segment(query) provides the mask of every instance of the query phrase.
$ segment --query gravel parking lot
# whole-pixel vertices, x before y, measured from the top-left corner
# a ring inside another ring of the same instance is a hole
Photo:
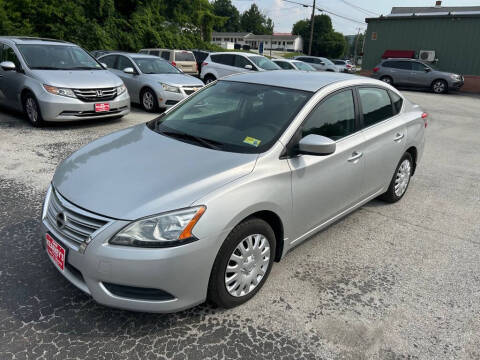
[[[0,359],[201,359],[214,358],[277,359],[480,359],[480,169],[480,98],[454,94],[441,95],[419,92],[404,93],[430,113],[424,157],[403,200],[393,205],[373,201],[304,243],[288,254],[281,263],[275,264],[269,279],[258,295],[244,306],[230,310],[222,310],[206,305],[172,315],[142,314],[106,308],[97,304],[63,278],[49,261],[40,244],[38,229],[40,210],[47,186],[58,163],[81,146],[107,133],[150,119],[151,115],[136,109],[123,120],[54,125],[41,129],[33,129],[16,113],[0,109]]]

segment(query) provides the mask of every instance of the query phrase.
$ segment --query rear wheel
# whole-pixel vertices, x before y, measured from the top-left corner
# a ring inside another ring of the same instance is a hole
[[[25,115],[29,122],[35,127],[40,127],[44,125],[44,121],[41,114],[40,108],[37,101],[35,97],[32,93],[29,92],[23,96],[23,107]]]
[[[208,299],[220,307],[229,308],[237,306],[244,303],[253,297],[261,288],[269,275],[272,266],[275,253],[275,236],[271,227],[263,220],[256,218],[251,218],[237,225],[228,236],[217,254],[210,278],[208,292]]]
[[[208,84],[216,80],[216,79],[213,75],[209,74],[204,77],[204,83],[207,84]]]
[[[380,200],[381,199],[387,202],[393,203],[399,201],[405,194],[409,184],[414,166],[412,156],[407,151],[402,157],[396,168],[395,172],[392,179],[388,189],[385,193],[380,196]]]
[[[437,79],[439,80],[435,80],[432,84],[432,89],[435,93],[439,94],[446,93],[448,90],[448,85],[446,81],[445,80]]]
[[[383,76],[379,79],[382,81],[388,84],[392,85],[393,83],[393,81],[391,77],[389,76]]]
[[[156,95],[153,90],[152,90],[148,88],[142,91],[141,96],[141,104],[145,111],[150,112],[154,112],[158,111],[159,105],[158,106],[158,101]]]

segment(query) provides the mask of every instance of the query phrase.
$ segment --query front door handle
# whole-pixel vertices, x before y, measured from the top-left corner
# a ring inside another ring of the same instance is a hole
[[[396,137],[393,139],[395,142],[398,142],[403,139],[405,135],[402,133],[398,133],[394,136]]]
[[[363,156],[363,154],[364,153],[355,151],[353,152],[351,157],[347,159],[350,162],[355,162]]]

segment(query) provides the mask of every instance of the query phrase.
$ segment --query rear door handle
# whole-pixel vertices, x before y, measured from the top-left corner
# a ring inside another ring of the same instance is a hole
[[[398,133],[394,136],[396,137],[393,139],[395,142],[398,142],[404,138],[404,134],[402,133]]]
[[[353,152],[351,157],[347,159],[350,162],[354,162],[359,159],[364,155],[362,154],[364,153],[355,151]]]

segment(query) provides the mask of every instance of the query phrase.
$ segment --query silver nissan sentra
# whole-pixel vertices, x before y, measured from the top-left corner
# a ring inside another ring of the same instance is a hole
[[[387,202],[396,202],[403,197],[423,153],[426,113],[406,99],[395,88],[377,80],[340,73],[289,71],[237,74],[212,83],[150,122],[118,131],[92,142],[71,155],[58,166],[45,200],[42,216],[43,244],[51,261],[68,280],[102,304],[132,310],[154,312],[170,312],[188,308],[208,300],[222,307],[232,307],[243,303],[255,295],[266,281],[274,261],[278,261],[295,246],[373,198],[380,197]]]

